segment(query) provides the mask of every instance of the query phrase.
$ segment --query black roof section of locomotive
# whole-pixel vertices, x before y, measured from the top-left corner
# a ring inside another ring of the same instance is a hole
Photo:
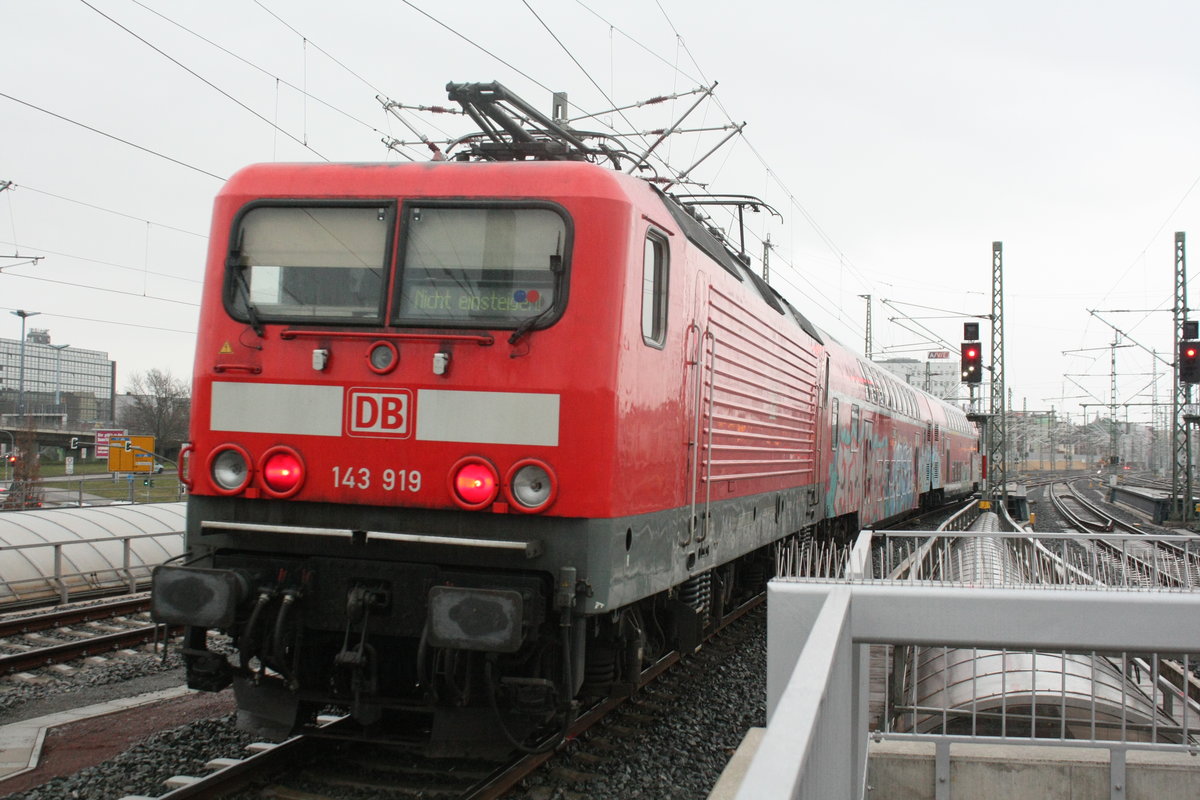
[[[684,206],[657,187],[653,187],[663,200],[666,207],[689,240],[740,281],[749,279],[765,302],[783,316],[790,314],[799,327],[820,344],[825,344],[818,329],[808,319],[777,292],[724,243],[720,240]]]

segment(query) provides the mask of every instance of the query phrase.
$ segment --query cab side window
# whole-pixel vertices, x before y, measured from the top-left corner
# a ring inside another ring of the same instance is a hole
[[[669,256],[668,244],[665,236],[652,228],[647,233],[644,245],[643,280],[642,289],[642,330],[644,343],[661,349],[665,341],[667,309],[667,299]]]

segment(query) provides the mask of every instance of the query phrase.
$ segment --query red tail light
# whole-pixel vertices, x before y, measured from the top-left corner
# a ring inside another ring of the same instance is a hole
[[[270,494],[277,497],[287,497],[297,492],[302,485],[305,475],[304,465],[298,453],[290,448],[282,447],[271,448],[264,456],[260,468],[264,489]]]
[[[481,509],[493,502],[499,492],[499,479],[495,468],[486,460],[476,457],[467,457],[459,461],[451,468],[449,477],[452,496],[461,507],[471,510]]]

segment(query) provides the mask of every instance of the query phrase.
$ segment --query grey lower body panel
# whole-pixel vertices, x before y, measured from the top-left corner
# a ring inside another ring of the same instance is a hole
[[[695,510],[687,507],[620,518],[589,519],[394,508],[213,497],[193,495],[188,504],[187,548],[192,557],[224,552],[301,557],[337,558],[375,563],[435,564],[457,569],[545,574],[553,578],[562,567],[574,567],[582,590],[575,613],[601,614],[663,591],[688,579],[814,524],[819,519],[821,486],[723,500]]]

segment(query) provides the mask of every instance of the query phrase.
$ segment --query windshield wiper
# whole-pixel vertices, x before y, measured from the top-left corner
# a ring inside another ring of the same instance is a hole
[[[508,343],[513,346],[538,323],[549,315],[555,309],[555,303],[551,302],[544,310],[535,315],[524,320],[513,332],[508,339]],[[556,252],[549,257],[549,265],[551,273],[555,275],[555,285],[557,289],[562,280],[563,264],[561,252],[561,237],[556,243]]]
[[[550,314],[555,309],[552,303],[547,308],[535,315],[524,320],[513,332],[508,339],[509,345],[514,345],[539,322]]]
[[[233,266],[236,271],[236,280],[249,321],[252,328],[259,338],[265,338],[264,329],[258,317],[257,309],[250,298],[250,288],[245,273],[246,269],[244,265],[237,264]]]

